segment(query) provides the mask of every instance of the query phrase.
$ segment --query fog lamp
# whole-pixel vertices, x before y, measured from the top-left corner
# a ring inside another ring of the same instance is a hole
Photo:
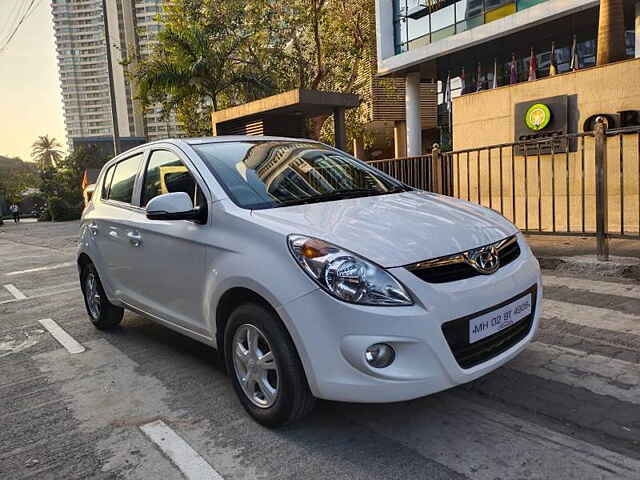
[[[365,353],[365,359],[369,365],[375,368],[384,368],[389,366],[395,359],[396,355],[394,349],[390,345],[383,343],[377,343],[379,344],[374,344],[368,347]]]

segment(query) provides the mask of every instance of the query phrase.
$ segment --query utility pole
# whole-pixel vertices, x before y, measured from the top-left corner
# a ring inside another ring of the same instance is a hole
[[[120,139],[115,94],[113,76],[113,72],[111,60],[111,46],[109,32],[106,0],[102,0],[102,4],[106,47],[107,67],[109,86],[110,101],[112,122],[113,143],[114,147],[114,154],[118,155],[121,151]]]

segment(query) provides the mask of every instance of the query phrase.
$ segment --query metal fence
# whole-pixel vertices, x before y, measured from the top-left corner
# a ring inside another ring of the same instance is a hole
[[[607,131],[605,124],[598,122],[594,132],[564,135],[531,142],[518,142],[450,152],[440,152],[436,147],[431,155],[396,159],[371,161],[372,165],[414,187],[443,193],[487,206],[498,211],[527,233],[574,235],[599,235],[605,237],[640,238],[640,127]]]
[[[425,155],[417,157],[410,157],[394,159],[376,160],[368,162],[371,165],[404,183],[423,190],[434,191],[433,155]]]

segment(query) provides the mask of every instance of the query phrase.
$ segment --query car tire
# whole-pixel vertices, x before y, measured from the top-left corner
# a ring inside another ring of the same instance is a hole
[[[235,391],[247,412],[259,423],[268,427],[278,427],[301,419],[313,409],[316,401],[309,388],[305,373],[296,349],[290,336],[276,314],[264,306],[256,303],[247,303],[236,308],[229,317],[225,331],[225,360]],[[257,351],[263,354],[264,359],[270,351],[273,363],[259,361],[259,355],[251,357],[249,342],[253,335],[257,335]],[[263,391],[272,392],[266,396]],[[238,347],[238,342],[242,343],[242,348]]]
[[[124,309],[116,306],[109,302],[104,290],[97,272],[93,264],[88,263],[81,269],[81,285],[86,308],[89,316],[95,327],[102,330],[111,328],[119,324],[123,317]],[[94,298],[92,302],[90,297]]]

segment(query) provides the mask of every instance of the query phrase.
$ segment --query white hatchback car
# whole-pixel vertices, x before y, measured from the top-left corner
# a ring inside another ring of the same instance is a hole
[[[332,147],[309,140],[262,137],[224,137],[154,142],[125,152],[104,165],[93,197],[83,214],[77,261],[87,310],[96,328],[108,328],[120,323],[125,307],[218,349],[244,408],[260,423],[274,427],[300,418],[313,407],[315,398],[354,402],[391,402],[417,398],[473,380],[499,367],[519,353],[533,337],[538,321],[542,289],[539,265],[518,229],[497,212],[465,201],[413,189]]]

